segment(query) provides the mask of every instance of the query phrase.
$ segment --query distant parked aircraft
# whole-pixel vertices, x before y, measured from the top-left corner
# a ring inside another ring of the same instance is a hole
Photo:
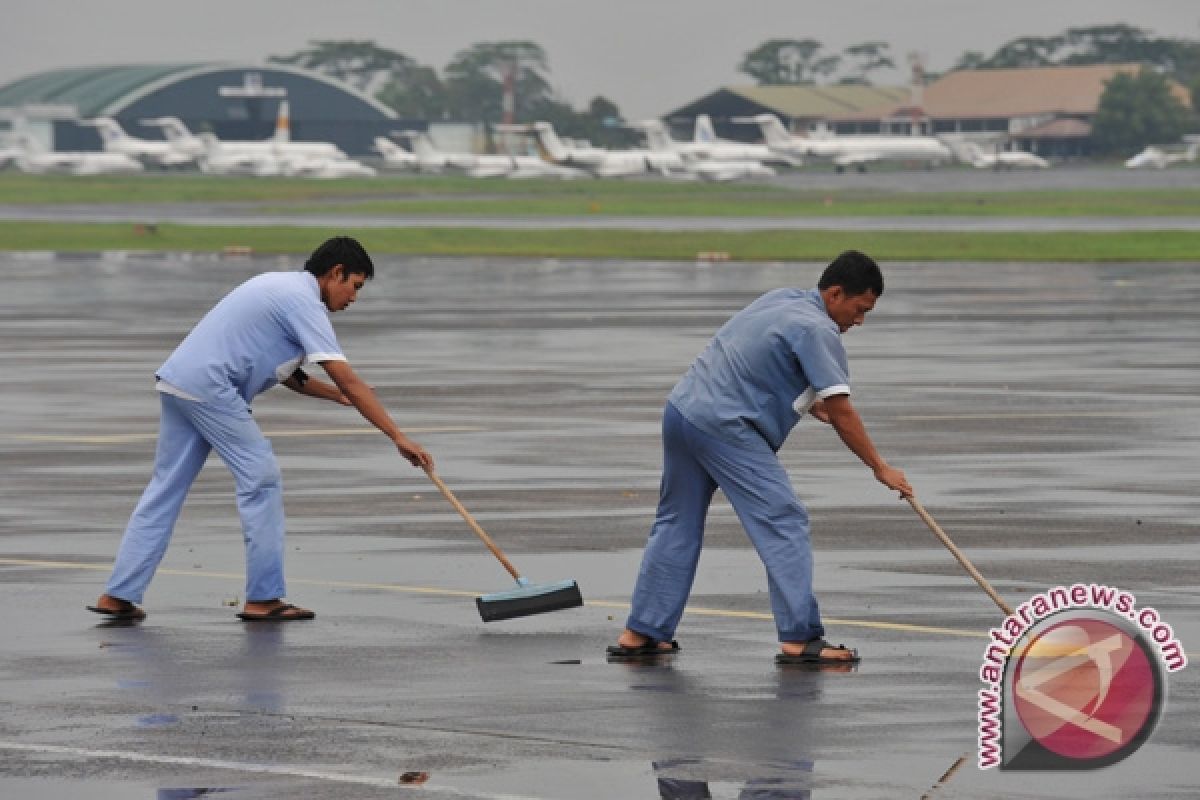
[[[717,138],[710,115],[700,114],[695,118],[692,142],[677,142],[680,151],[686,155],[693,155],[699,158],[710,158],[731,161],[754,161],[774,166],[799,166],[803,160],[773,150],[765,144],[744,143]]]
[[[831,161],[839,172],[848,167],[854,167],[862,173],[870,163],[887,160],[896,161],[922,161],[934,164],[950,161],[953,157],[951,151],[937,138],[925,136],[869,135],[844,135],[796,136],[789,133],[776,115],[760,114],[752,117],[734,118],[735,122],[755,123],[759,126],[768,147],[778,152],[801,157],[810,156]]]
[[[96,128],[106,153],[121,153],[137,159],[146,165],[162,168],[177,168],[193,165],[204,151],[198,140],[188,145],[180,145],[164,140],[150,140],[131,136],[125,132],[117,121],[109,117],[99,117],[89,120],[81,120],[79,124]]]
[[[560,139],[549,122],[539,121],[528,125],[499,125],[495,129],[502,132],[526,133],[533,136],[543,159],[559,166],[583,170],[599,177],[625,177],[653,172],[665,175],[686,172],[681,155],[673,152],[656,152],[645,149],[609,150],[586,146],[569,146]]]
[[[15,159],[18,168],[24,172],[37,174],[48,173],[66,173],[78,175],[90,175],[140,172],[144,170],[142,163],[131,157],[122,153],[48,151],[29,132],[17,132],[15,138],[19,151]]]
[[[1194,141],[1184,150],[1177,149],[1169,150],[1163,147],[1151,145],[1139,153],[1125,161],[1125,167],[1133,169],[1142,168],[1155,168],[1162,169],[1176,163],[1195,161],[1200,151],[1200,141]]]
[[[414,170],[418,168],[418,161],[417,156],[386,137],[379,136],[374,138],[373,149],[383,157],[385,167],[392,169]]]
[[[495,154],[451,153],[438,150],[427,133],[416,131],[406,131],[399,134],[411,140],[418,169],[423,172],[455,171],[469,176],[482,178],[490,177],[528,178],[549,177],[567,179],[586,177],[587,173],[580,170],[549,163],[535,156]]]
[[[213,174],[261,176],[281,175],[307,177],[328,177],[367,176],[376,174],[375,170],[350,159],[334,144],[327,142],[294,142],[290,140],[286,100],[281,106],[275,134],[267,140],[222,140],[211,133],[194,134],[176,117],[143,120],[143,124],[161,127],[168,141],[178,148],[194,148],[199,141],[203,154],[198,158],[201,171]]]
[[[646,137],[648,148],[654,153],[675,153],[680,156],[686,172],[702,179],[719,182],[729,181],[750,177],[763,177],[775,175],[775,171],[759,161],[746,158],[738,159],[713,157],[709,155],[702,156],[687,148],[688,143],[677,142],[671,139],[664,124],[655,118],[638,123],[635,127],[643,131]]]
[[[978,142],[970,141],[961,141],[950,146],[959,159],[979,169],[1005,170],[1010,169],[1047,168],[1051,165],[1044,159],[1032,153],[1021,151],[1006,151],[986,152]]]

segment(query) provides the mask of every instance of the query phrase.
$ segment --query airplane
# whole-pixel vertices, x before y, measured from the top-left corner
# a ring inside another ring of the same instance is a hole
[[[98,117],[90,120],[80,120],[78,124],[96,128],[102,141],[105,152],[122,153],[137,159],[147,165],[162,168],[175,168],[193,165],[204,150],[196,144],[181,146],[167,140],[150,140],[134,137],[126,133],[117,121],[109,117]]]
[[[882,160],[903,161],[923,161],[934,164],[952,160],[953,155],[944,143],[933,137],[884,135],[880,134],[852,135],[796,136],[789,133],[776,115],[761,114],[751,117],[734,117],[733,122],[758,124],[768,147],[775,151],[795,156],[809,156],[830,160],[840,173],[850,166],[864,173],[868,164]]]
[[[395,169],[414,170],[418,168],[418,160],[416,155],[403,148],[386,137],[379,136],[374,138],[374,143],[372,149],[379,153],[383,158],[385,167]]]
[[[1175,163],[1195,161],[1200,153],[1200,141],[1193,141],[1185,151],[1168,151],[1161,147],[1152,145],[1125,161],[1124,166],[1131,169],[1144,168],[1155,168],[1162,169]]]
[[[301,177],[325,179],[333,179],[351,177],[374,177],[379,173],[376,169],[349,158],[318,158],[288,157],[280,161],[280,174],[291,177]]]
[[[539,121],[529,125],[496,125],[496,131],[532,134],[542,158],[552,164],[586,171],[598,177],[624,177],[655,172],[665,175],[686,172],[682,157],[676,152],[655,152],[647,149],[607,150],[588,146],[584,147],[568,146],[561,141],[549,122]]]
[[[1008,151],[986,152],[977,141],[962,141],[951,145],[951,148],[959,159],[979,169],[993,169],[997,170],[1029,168],[1047,168],[1051,165],[1044,159],[1032,153],[1023,151]]]
[[[268,176],[281,174],[278,161],[274,156],[262,153],[236,152],[222,149],[220,140],[210,133],[193,134],[178,117],[163,117],[141,120],[141,124],[161,128],[166,139],[173,146],[183,151],[199,150],[198,165],[201,171],[208,174],[231,175]]]
[[[800,159],[773,150],[765,144],[753,144],[721,139],[717,137],[710,115],[700,114],[695,118],[692,142],[678,142],[677,145],[681,153],[694,155],[700,158],[710,158],[734,161],[754,161],[774,166],[796,167],[803,163]]]
[[[688,143],[677,142],[671,139],[663,123],[655,118],[641,122],[634,126],[645,134],[648,148],[653,152],[660,153],[675,152],[682,158],[684,168],[689,174],[702,179],[717,182],[729,181],[750,177],[764,177],[776,175],[775,171],[758,160],[748,159],[717,158],[708,156],[701,156],[684,148]]]
[[[42,144],[27,132],[18,132],[15,137],[19,150],[15,158],[16,165],[24,172],[33,174],[56,173],[67,173],[77,175],[92,175],[142,172],[144,168],[140,161],[122,153],[47,151]]]
[[[141,124],[161,127],[169,143],[178,148],[195,148],[198,142],[202,154],[198,160],[201,171],[211,174],[262,176],[280,175],[321,177],[325,178],[374,175],[377,171],[351,159],[331,142],[291,142],[288,130],[286,100],[281,107],[275,135],[268,140],[222,140],[208,132],[193,134],[179,118],[171,117],[143,120]]]
[[[418,170],[424,172],[457,171],[471,177],[483,178],[489,177],[530,178],[551,177],[565,179],[586,177],[587,173],[577,169],[552,164],[534,156],[495,154],[447,153],[438,150],[427,133],[416,131],[404,131],[397,134],[411,140]]]

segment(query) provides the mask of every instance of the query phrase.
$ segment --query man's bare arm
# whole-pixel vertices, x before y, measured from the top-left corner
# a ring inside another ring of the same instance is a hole
[[[823,411],[827,414],[829,421],[848,448],[872,470],[877,480],[890,488],[899,492],[902,497],[909,497],[914,493],[903,472],[890,466],[877,451],[858,413],[851,402],[849,396],[844,394],[827,397],[823,402]]]
[[[282,382],[284,386],[302,395],[331,401],[344,405],[352,405],[348,398],[334,385],[311,376],[306,376],[302,381],[294,374]]]
[[[401,454],[415,466],[433,468],[433,458],[426,450],[406,436],[396,425],[371,388],[359,378],[348,362],[334,360],[319,362],[341,393],[360,413],[368,421],[392,440]]]

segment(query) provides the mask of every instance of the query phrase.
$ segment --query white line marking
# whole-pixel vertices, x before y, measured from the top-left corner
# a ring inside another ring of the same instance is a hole
[[[417,788],[424,792],[431,792],[469,798],[482,797],[491,800],[539,800],[525,795],[487,794],[476,791],[463,791],[448,786],[424,784],[418,787],[407,787],[398,783],[398,780],[316,770],[284,765],[259,764],[216,759],[148,754],[115,750],[98,750],[46,744],[34,744],[0,741],[0,750],[4,750],[95,759],[117,759],[136,763],[173,765],[228,770],[257,774],[266,774],[393,789],[406,791]]]

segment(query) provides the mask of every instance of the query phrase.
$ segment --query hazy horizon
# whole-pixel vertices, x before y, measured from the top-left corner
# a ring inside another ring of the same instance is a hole
[[[753,84],[753,80],[736,70],[744,54],[770,38],[813,38],[831,54],[864,41],[886,41],[899,69],[873,74],[876,83],[897,85],[907,81],[906,54],[923,52],[929,71],[946,71],[965,51],[991,52],[1019,36],[1051,36],[1070,28],[1123,22],[1162,37],[1200,39],[1200,9],[1193,0],[1148,0],[1135,7],[1115,0],[1061,0],[1055,3],[1014,0],[988,7],[954,0],[850,0],[828,5],[779,0],[760,0],[749,7],[711,0],[660,0],[651,3],[617,0],[598,5],[530,0],[411,0],[402,4],[370,0],[347,0],[336,7],[310,0],[239,2],[224,0],[174,6],[148,0],[116,0],[83,6],[61,0],[43,0],[10,9],[0,35],[0,86],[35,72],[64,67],[140,63],[231,61],[264,62],[268,56],[295,53],[316,39],[368,39],[441,71],[457,52],[480,41],[529,40],[546,49],[552,86],[577,109],[599,94],[615,102],[628,119],[659,115],[723,86]]]

